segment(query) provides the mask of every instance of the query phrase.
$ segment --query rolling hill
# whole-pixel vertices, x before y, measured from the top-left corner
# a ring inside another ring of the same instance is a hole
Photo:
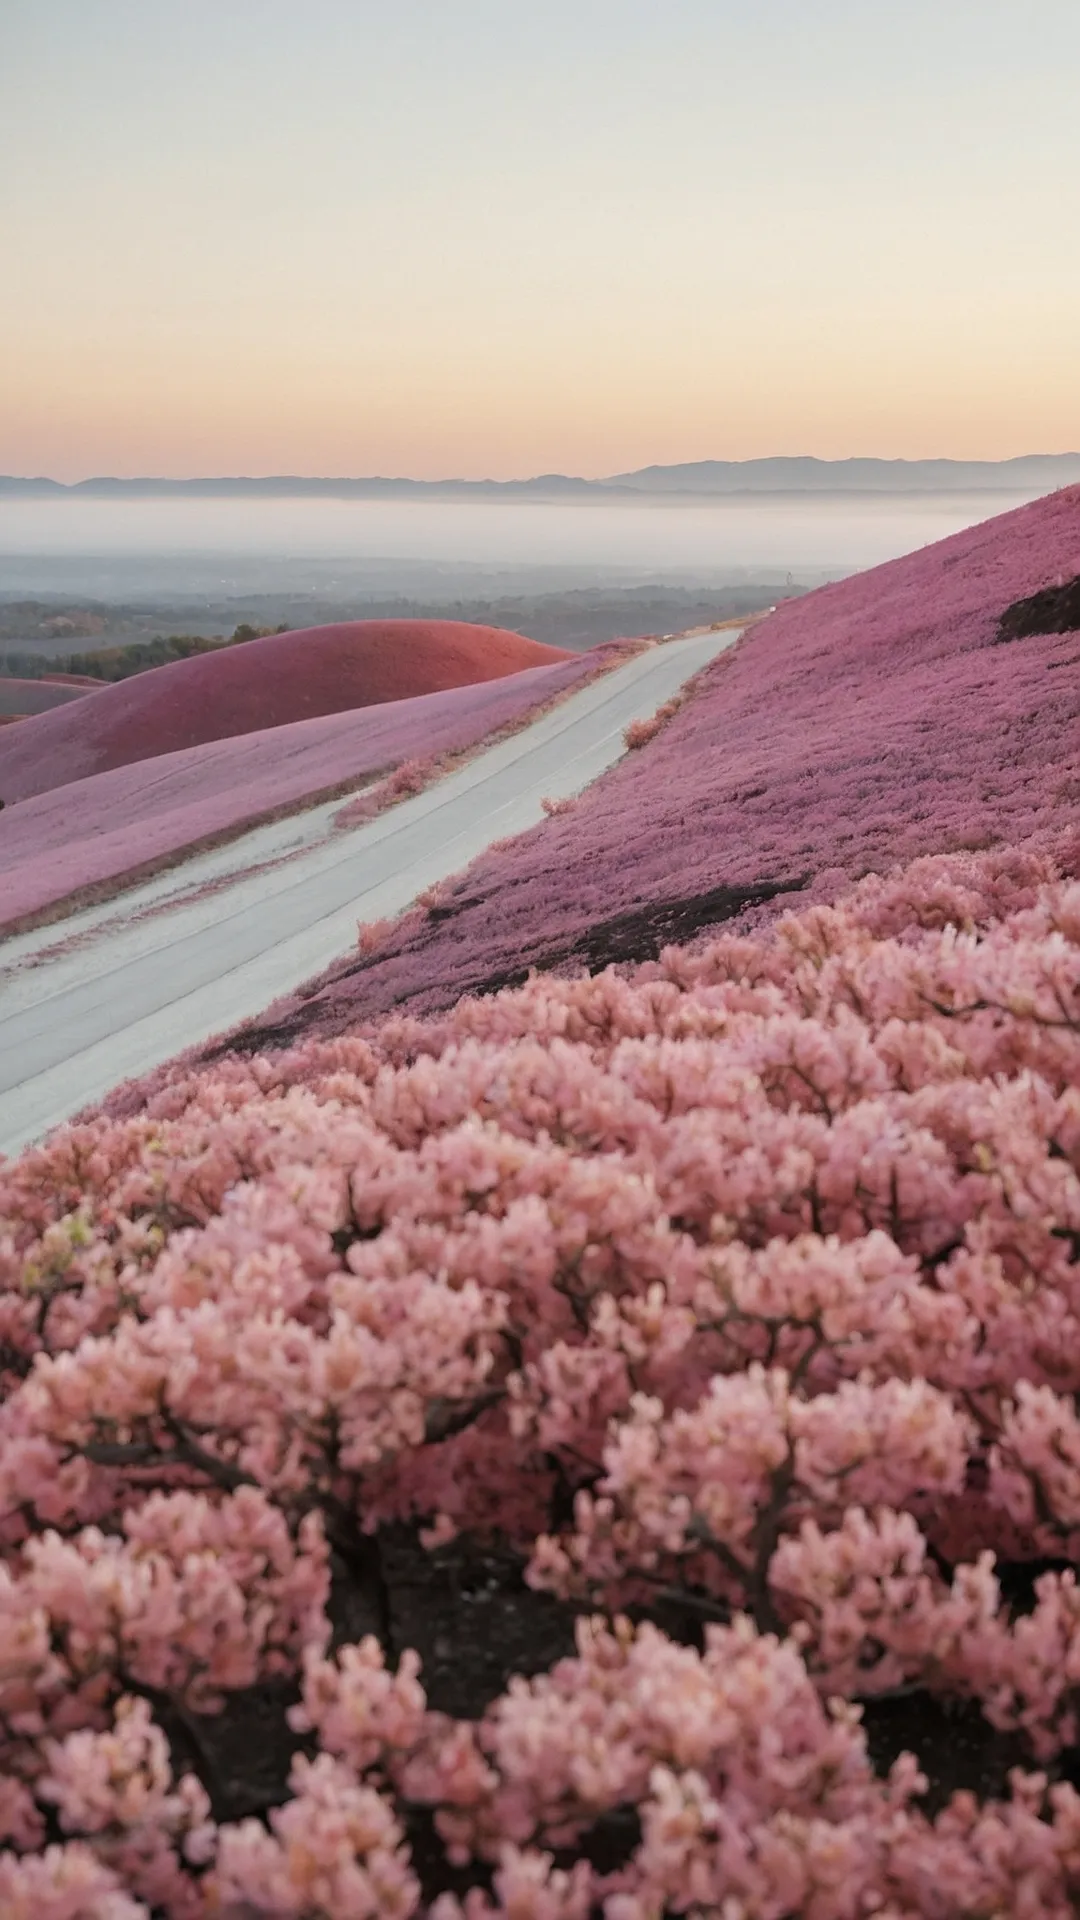
[[[168,753],[316,717],[503,678],[531,668],[558,664],[571,655],[505,630],[445,621],[388,620],[348,623],[272,635],[153,670],[82,699],[71,698],[69,710],[39,715],[6,731],[0,746],[0,797],[7,804],[70,782]],[[72,697],[76,690],[52,688],[51,697]]]
[[[261,729],[115,767],[30,796],[6,809],[0,844],[0,928],[9,932],[73,898],[85,903],[174,862],[181,853],[234,835],[247,825],[368,785],[407,762],[425,762],[466,749],[582,680],[620,651],[616,644],[503,678]]]
[[[52,712],[80,699],[90,688],[57,679],[23,679],[3,674],[0,678],[0,717],[20,718],[36,716]]]

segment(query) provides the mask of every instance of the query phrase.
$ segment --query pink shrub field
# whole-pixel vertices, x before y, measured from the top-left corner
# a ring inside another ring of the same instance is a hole
[[[923,550],[784,604],[702,674],[692,698],[578,801],[571,821],[551,821],[478,859],[461,879],[454,911],[425,926],[409,920],[369,966],[333,970],[316,996],[280,1003],[260,1028],[265,1044],[301,1031],[329,1035],[406,1003],[418,1011],[451,1004],[462,993],[523,977],[528,966],[589,959],[588,933],[600,923],[668,901],[678,908],[667,935],[681,939],[751,905],[757,889],[772,916],[799,897],[827,900],[862,875],[926,853],[1003,845],[1069,825],[1080,800],[1080,638],[1075,631],[1037,634],[997,645],[998,619],[1015,601],[1080,576],[1080,488],[1072,487]],[[623,942],[609,957],[644,958],[656,942]]]
[[[423,1019],[402,1012],[366,1032],[179,1073],[137,1114],[70,1126],[0,1170],[0,1774],[0,1912],[43,1920],[331,1920],[426,1914],[432,1920],[860,1920],[1067,1920],[1080,1906],[1080,1326],[1080,838],[1059,832],[1055,846],[939,854],[748,931],[664,951],[632,971],[532,980]]]
[[[66,784],[5,808],[0,843],[0,927],[10,929],[60,902],[167,864],[177,853],[397,767],[401,762],[462,750],[513,722],[621,656],[618,644],[498,680],[295,723],[161,756]]]

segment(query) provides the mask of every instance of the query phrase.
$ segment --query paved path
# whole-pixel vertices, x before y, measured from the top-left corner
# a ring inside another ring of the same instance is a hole
[[[476,754],[465,766],[370,823],[324,838],[325,822],[344,802],[299,813],[184,864],[182,891],[175,871],[105,905],[0,944],[0,1153],[12,1154],[117,1085],[261,1012],[271,1001],[316,975],[355,944],[357,924],[400,913],[425,887],[460,870],[494,840],[522,831],[542,819],[541,798],[575,794],[621,757],[626,724],[649,716],[696,671],[739,638],[737,629],[684,638],[649,650],[579,692],[511,738]],[[219,890],[192,899],[192,887],[209,882]],[[277,859],[280,864],[252,875],[253,864]]]

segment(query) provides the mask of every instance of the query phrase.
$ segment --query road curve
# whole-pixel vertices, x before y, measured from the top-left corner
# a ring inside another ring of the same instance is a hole
[[[160,880],[50,927],[0,944],[0,1153],[15,1153],[118,1084],[234,1026],[317,974],[353,946],[358,923],[395,915],[428,886],[460,870],[495,839],[523,831],[543,818],[541,799],[578,793],[622,755],[627,723],[649,716],[692,675],[740,637],[738,628],[688,637],[649,649],[572,696],[514,736],[475,755],[465,766],[371,822],[306,847],[315,814],[340,809],[307,810],[185,864],[182,874],[218,890],[169,904]],[[255,875],[250,868],[285,852],[285,862]],[[175,871],[164,885],[176,889]]]

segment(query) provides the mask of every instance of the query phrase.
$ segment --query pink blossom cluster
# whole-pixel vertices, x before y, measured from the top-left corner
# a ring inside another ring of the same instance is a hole
[[[1080,1427],[1080,884],[1031,847],[928,858],[752,933],[667,952],[628,976],[542,978],[425,1020],[401,1013],[366,1033],[172,1076],[139,1115],[71,1126],[0,1171],[0,1911],[48,1920],[220,1915],[309,1920],[430,1913],[434,1920],[658,1920],[667,1915],[1065,1919],[1080,1903],[1080,1799],[1059,1775],[1080,1730]],[[529,1583],[580,1605],[577,1655],[500,1693],[474,1721],[434,1710],[415,1654],[331,1640],[334,1583],[361,1580],[373,1539],[397,1522],[517,1553]],[[877,1773],[861,1723],[862,1702],[912,1690],[974,1705],[1032,1756],[1000,1802],[957,1794],[932,1818],[911,1756]],[[289,1796],[263,1819],[216,1818],[200,1768],[170,1752],[165,1728],[216,1721],[243,1690],[284,1675],[300,1683]],[[410,1838],[419,1814],[433,1821],[461,1890],[428,1892]],[[1049,1558],[1027,1610],[1006,1598],[1001,1565]],[[703,1646],[681,1645],[656,1624],[665,1605],[703,1621]],[[593,1835],[631,1817],[622,1864],[598,1863]]]

